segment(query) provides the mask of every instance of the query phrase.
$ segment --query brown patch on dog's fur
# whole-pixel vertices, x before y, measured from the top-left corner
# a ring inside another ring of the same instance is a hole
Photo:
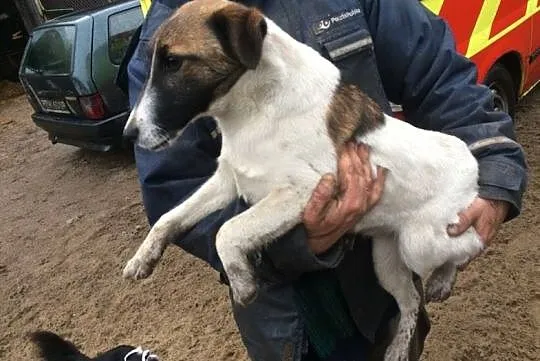
[[[267,31],[267,26],[264,17],[260,11],[254,8],[247,8],[236,4],[232,4],[216,12],[211,18],[209,23],[214,30],[225,51],[230,57],[239,61],[242,65],[248,69],[255,69],[258,64],[262,54],[262,49],[263,41]]]
[[[263,40],[266,33],[266,23],[262,14],[259,10],[229,1],[219,0],[199,0],[189,2],[179,8],[155,34],[155,54],[162,53],[183,58],[181,71],[184,79],[196,79],[204,83],[220,83],[213,93],[215,98],[225,95],[246,70],[255,68],[261,57]]]
[[[218,57],[222,53],[220,44],[214,35],[212,30],[208,25],[207,21],[213,14],[229,5],[227,1],[211,0],[198,0],[189,2],[180,7],[159,29],[156,34],[157,44],[158,47],[168,47],[170,52],[180,55],[185,55],[187,54],[206,57]]]
[[[345,84],[340,84],[330,105],[327,115],[327,126],[328,132],[336,148],[340,149],[347,141],[351,140],[354,136],[363,135],[378,128],[384,124],[384,115],[379,105],[370,98],[355,85]]]
[[[216,12],[228,6],[228,2],[215,0],[198,0],[187,3],[179,8],[157,31],[155,37],[155,54],[162,50],[169,54],[181,57],[189,57],[184,62],[182,69],[184,76],[188,78],[210,79],[219,76],[224,77],[234,71],[236,67],[225,53],[221,44],[214,34],[213,29],[209,26],[208,21]]]

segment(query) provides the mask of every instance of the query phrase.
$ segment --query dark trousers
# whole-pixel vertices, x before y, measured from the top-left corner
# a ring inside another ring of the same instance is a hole
[[[310,347],[308,352],[302,359],[302,361],[383,361],[385,352],[394,336],[399,320],[399,314],[395,315],[396,311],[391,311],[394,315],[389,317],[389,321],[379,331],[376,336],[375,342],[372,344],[359,334],[349,339],[343,340],[337,345],[335,353],[328,358],[321,360]],[[430,324],[429,317],[425,308],[425,304],[421,302],[416,329],[411,341],[409,352],[409,361],[418,361],[423,351],[425,340],[430,330]],[[423,288],[420,280],[416,277],[415,284],[423,299]]]
[[[411,341],[409,352],[409,361],[417,361],[419,360],[424,348],[424,342],[430,330],[431,326],[428,314],[425,308],[425,304],[422,300],[419,311],[416,329]],[[375,342],[372,346],[367,361],[384,361],[384,354],[394,336],[399,320],[399,314],[398,314],[388,320],[390,321],[377,333]],[[424,300],[423,287],[419,277],[415,277],[414,283],[421,296],[421,299]]]

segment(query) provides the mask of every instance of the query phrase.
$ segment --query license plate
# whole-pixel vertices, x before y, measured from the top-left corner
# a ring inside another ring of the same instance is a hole
[[[62,113],[69,114],[70,112],[64,100],[54,99],[39,99],[39,100],[44,111]]]

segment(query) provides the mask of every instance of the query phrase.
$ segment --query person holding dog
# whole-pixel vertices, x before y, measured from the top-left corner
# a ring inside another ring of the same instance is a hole
[[[407,121],[418,127],[450,133],[464,140],[478,160],[480,169],[480,196],[461,214],[459,224],[449,225],[448,233],[458,235],[473,226],[488,246],[501,224],[519,215],[527,178],[524,153],[515,139],[511,117],[493,109],[493,97],[488,88],[476,84],[476,70],[474,64],[456,52],[452,35],[444,21],[427,10],[416,0],[331,0],[313,0],[308,3],[289,0],[247,0],[238,2],[260,9],[292,36],[317,50],[336,64],[347,81],[356,84],[390,114],[390,101],[402,105]],[[373,271],[370,240],[359,237],[353,239],[346,234],[352,225],[376,204],[384,190],[384,176],[374,177],[368,161],[368,150],[362,146],[342,152],[337,175],[324,175],[304,211],[303,223],[263,252],[251,256],[260,280],[258,298],[247,307],[233,306],[233,313],[250,358],[256,361],[382,360],[397,314],[395,302],[378,284]],[[150,224],[187,197],[210,177],[216,168],[216,159],[220,152],[220,134],[213,119],[201,118],[189,126],[175,143],[163,151],[152,152],[136,147],[135,154],[145,207]],[[153,0],[141,29],[136,48],[127,66],[130,103],[135,104],[150,69],[149,44],[156,29],[184,0]],[[207,262],[222,275],[222,282],[227,283],[214,245],[216,232],[225,221],[250,207],[240,199],[210,216],[174,243]],[[419,360],[430,325],[426,312],[422,307],[413,343],[410,347],[410,360]]]

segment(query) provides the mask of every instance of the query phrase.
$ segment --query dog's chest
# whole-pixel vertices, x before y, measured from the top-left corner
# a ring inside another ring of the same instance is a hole
[[[291,131],[284,134],[278,131],[263,137],[253,138],[249,135],[228,139],[224,136],[222,151],[220,158],[220,166],[225,166],[234,178],[238,194],[251,204],[258,202],[274,189],[283,188],[293,188],[303,196],[308,197],[322,175],[329,172],[335,172],[336,164],[335,152],[331,141],[326,137],[303,134],[300,139],[299,133],[292,135]]]

